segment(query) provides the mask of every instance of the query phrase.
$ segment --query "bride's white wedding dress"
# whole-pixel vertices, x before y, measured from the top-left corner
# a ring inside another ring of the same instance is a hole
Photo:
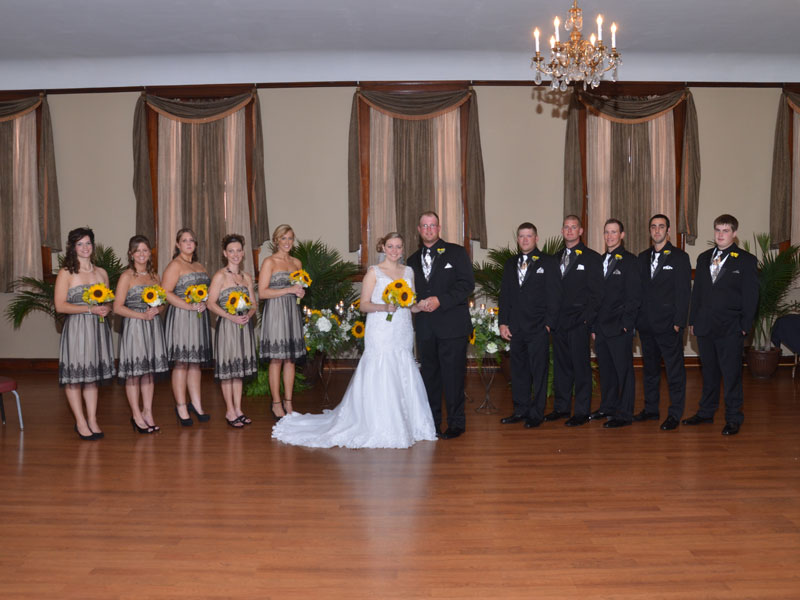
[[[293,413],[280,420],[273,428],[272,437],[288,444],[325,448],[336,446],[351,448],[406,448],[421,440],[435,440],[436,436],[425,388],[412,352],[413,332],[410,309],[398,308],[392,320],[387,322],[385,312],[368,313],[366,323],[365,350],[340,404],[334,410],[326,410],[321,414],[307,414]],[[376,275],[376,283],[371,300],[374,304],[382,304],[382,292],[392,280],[376,265],[371,267]],[[413,270],[406,266],[404,276],[409,285],[413,285]]]

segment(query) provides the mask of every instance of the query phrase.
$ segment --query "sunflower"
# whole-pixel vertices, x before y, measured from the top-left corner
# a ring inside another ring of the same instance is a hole
[[[356,321],[350,331],[354,338],[360,339],[364,337],[365,333],[365,326],[364,322],[360,321]]]
[[[194,289],[195,287],[196,286],[192,285],[187,287],[184,293],[184,297],[186,302],[188,303],[192,303],[194,298]]]
[[[341,325],[341,321],[337,315],[331,313],[330,318],[333,320],[338,324],[336,325]]]
[[[244,302],[248,307],[251,306],[251,301],[249,295],[245,293],[242,293],[241,296],[243,298]]]
[[[401,290],[406,287],[406,282],[403,280],[399,279],[394,281],[390,284],[394,289]]]
[[[352,306],[353,306],[354,309],[359,310],[360,308],[360,298],[358,299],[356,299]]]
[[[106,302],[108,298],[108,289],[102,284],[95,284],[90,286],[88,292],[89,297],[94,303],[101,304]]]
[[[390,294],[390,289],[387,285],[387,288],[383,291],[382,295],[382,299],[385,303],[389,304]]]
[[[230,293],[230,294],[226,302],[226,306],[225,307],[228,313],[232,315],[236,313],[236,308],[239,302],[239,299],[241,295],[239,292],[234,291]]]
[[[148,304],[152,302],[155,302],[158,297],[156,290],[152,288],[146,288],[142,295],[142,300]]]
[[[207,290],[207,286],[203,284],[199,284],[195,286],[193,296],[196,302],[202,302],[207,296],[208,291]]]
[[[322,316],[322,312],[318,309],[312,309],[310,313],[311,316],[317,315],[315,316]]]
[[[403,289],[405,290],[400,291],[398,295],[398,301],[401,307],[408,307],[413,301],[413,292],[407,289]]]
[[[470,344],[473,345],[475,344],[475,330],[474,328],[470,336],[469,341]]]

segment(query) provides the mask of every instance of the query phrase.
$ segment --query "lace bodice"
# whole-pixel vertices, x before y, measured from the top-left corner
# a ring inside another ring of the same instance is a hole
[[[370,313],[367,315],[365,341],[365,351],[376,351],[385,352],[400,349],[410,351],[413,345],[413,329],[410,308],[398,308],[390,322],[386,320],[387,313],[383,312]],[[382,299],[383,291],[393,280],[376,265],[371,266],[376,276],[376,283],[371,296],[371,302],[377,304],[385,304]],[[413,290],[413,270],[409,267],[405,267],[403,278]]]

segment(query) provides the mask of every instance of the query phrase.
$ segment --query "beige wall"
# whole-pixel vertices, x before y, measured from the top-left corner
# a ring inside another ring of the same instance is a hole
[[[352,88],[296,88],[261,90],[269,219],[272,227],[284,222],[292,224],[301,238],[321,238],[353,261],[357,257],[347,251],[346,199],[347,195],[347,138]],[[565,99],[537,87],[478,87],[481,132],[486,176],[487,221],[490,248],[512,242],[516,224],[532,219],[543,238],[558,234],[561,222]],[[122,255],[135,223],[132,171],[131,129],[137,93],[50,95],[61,203],[62,237],[73,227],[89,224],[95,229],[98,242],[111,245]],[[705,241],[711,238],[711,222],[718,213],[730,212],[739,218],[741,239],[752,239],[752,232],[767,230],[772,148],[778,89],[700,88],[693,90],[699,118],[702,171],[699,242],[688,250],[693,259],[706,248]],[[58,338],[50,321],[38,317],[28,320],[18,332],[11,329],[3,318],[0,322],[0,357],[58,357]],[[0,310],[4,310],[10,296],[0,293]],[[486,252],[476,249],[474,258],[482,260]]]

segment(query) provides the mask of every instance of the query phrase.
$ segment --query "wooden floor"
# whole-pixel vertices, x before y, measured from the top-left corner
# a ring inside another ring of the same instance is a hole
[[[17,373],[26,428],[20,435],[12,395],[4,396],[8,422],[0,433],[0,596],[5,599],[298,598],[542,598],[689,599],[800,598],[800,389],[784,366],[772,380],[763,383],[745,375],[745,422],[738,437],[721,437],[724,418],[710,425],[662,433],[654,422],[608,431],[596,423],[572,430],[557,422],[533,430],[499,425],[499,417],[510,413],[510,395],[499,375],[491,392],[501,414],[486,417],[472,412],[482,394],[477,374],[469,374],[468,434],[456,440],[420,443],[408,450],[315,450],[285,446],[270,439],[271,422],[264,399],[247,399],[245,408],[255,423],[242,432],[225,426],[220,393],[210,378],[204,382],[205,404],[212,422],[183,429],[176,426],[168,383],[158,385],[156,416],[164,431],[150,436],[132,433],[122,386],[102,389],[100,421],[107,438],[97,442],[79,442],[54,373]],[[695,412],[699,391],[699,370],[690,368],[687,416]],[[318,391],[299,394],[295,406],[304,411],[319,410]],[[334,396],[339,399],[350,374],[334,375]]]

